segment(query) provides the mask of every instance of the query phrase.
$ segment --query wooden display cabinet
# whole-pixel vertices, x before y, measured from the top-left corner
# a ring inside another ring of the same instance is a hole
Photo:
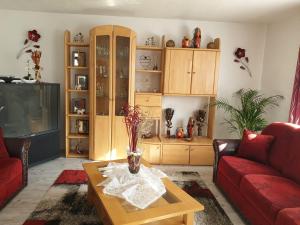
[[[134,101],[135,63],[136,34],[131,29],[124,27],[112,25],[94,27],[90,32],[90,80],[89,78],[91,104],[90,105],[90,159],[97,160],[107,160],[125,158],[128,144],[128,138],[125,125],[123,121],[123,114],[122,107],[127,104],[133,105]]]

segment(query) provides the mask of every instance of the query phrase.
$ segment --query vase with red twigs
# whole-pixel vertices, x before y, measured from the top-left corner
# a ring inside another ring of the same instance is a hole
[[[140,108],[136,106],[125,105],[123,108],[124,114],[124,121],[126,125],[127,132],[129,140],[129,146],[127,152],[127,156],[129,168],[130,173],[134,174],[138,173],[140,168],[141,158],[142,153],[140,149],[137,148],[138,139],[139,135],[139,128],[142,121],[142,118]]]

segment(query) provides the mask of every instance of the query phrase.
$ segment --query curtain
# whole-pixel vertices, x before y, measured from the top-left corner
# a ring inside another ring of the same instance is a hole
[[[292,95],[290,111],[289,116],[289,122],[291,123],[300,124],[300,50],[299,48],[298,59],[296,69],[293,91]]]

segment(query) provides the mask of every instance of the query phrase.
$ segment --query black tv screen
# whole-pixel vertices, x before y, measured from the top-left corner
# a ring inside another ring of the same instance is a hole
[[[38,84],[10,84],[0,83],[0,126],[3,129],[5,137],[16,137],[32,135],[58,129],[59,105],[59,84],[42,83]]]

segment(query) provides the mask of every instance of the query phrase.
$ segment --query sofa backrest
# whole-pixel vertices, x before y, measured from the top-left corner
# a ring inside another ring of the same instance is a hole
[[[262,132],[262,134],[273,135],[275,139],[271,147],[269,154],[268,162],[272,167],[280,172],[285,176],[292,179],[298,183],[300,183],[300,126],[288,123],[272,123],[265,128]]]

